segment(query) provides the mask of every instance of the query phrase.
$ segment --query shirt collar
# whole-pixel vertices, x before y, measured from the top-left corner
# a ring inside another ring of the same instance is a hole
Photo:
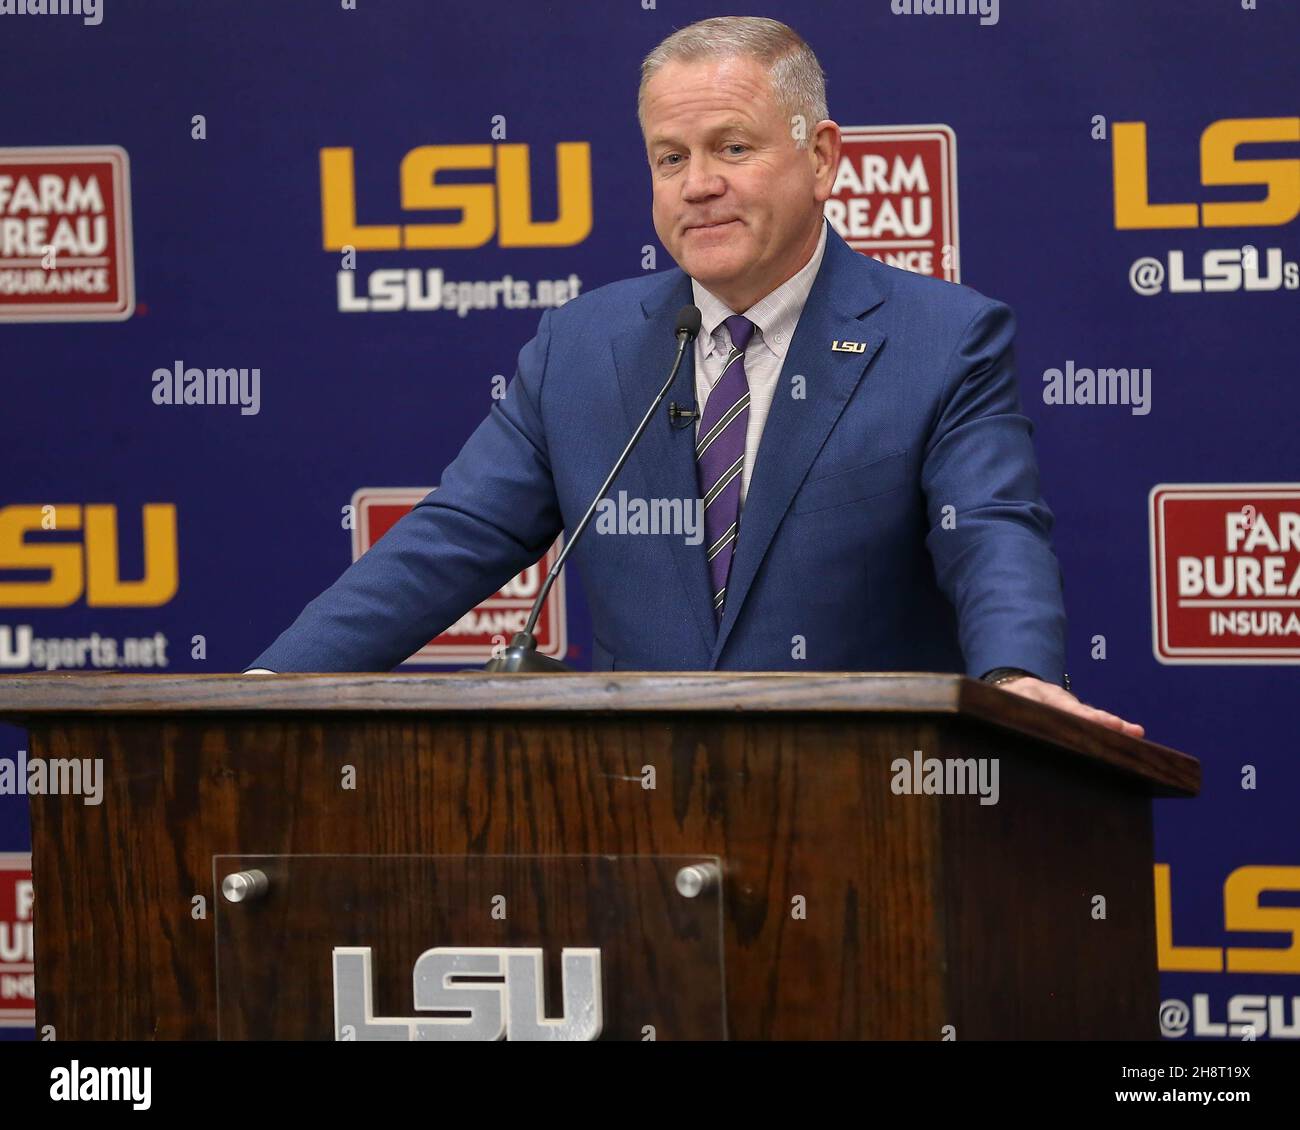
[[[780,358],[784,359],[797,323],[817,275],[825,250],[828,226],[824,217],[818,243],[808,263],[798,272],[743,313],[757,328],[765,345]],[[693,299],[702,316],[701,341],[706,358],[716,348],[725,353],[727,342],[718,343],[715,339],[725,319],[736,314],[723,301],[692,278]]]

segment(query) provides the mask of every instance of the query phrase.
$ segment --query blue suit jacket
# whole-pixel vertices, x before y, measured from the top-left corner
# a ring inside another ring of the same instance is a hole
[[[789,349],[748,489],[721,624],[715,628],[704,547],[671,535],[587,533],[574,552],[593,614],[595,669],[862,670],[962,670],[976,676],[998,666],[1018,666],[1059,684],[1064,674],[1065,626],[1061,577],[1050,539],[1053,517],[1040,497],[1030,421],[1021,414],[1012,361],[1014,321],[1009,308],[962,287],[890,268],[855,252],[831,229],[823,261]],[[282,671],[390,670],[531,563],[580,518],[671,368],[676,312],[693,300],[690,279],[676,269],[605,286],[543,315],[536,336],[522,348],[514,381],[428,495],[329,588],[251,665]],[[694,427],[674,429],[661,409],[611,491],[645,499],[696,499]],[[669,399],[694,402],[693,350],[689,349]],[[835,341],[865,342],[861,354],[831,351]]]

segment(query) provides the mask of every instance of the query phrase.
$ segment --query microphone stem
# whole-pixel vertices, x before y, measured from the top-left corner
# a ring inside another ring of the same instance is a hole
[[[678,334],[679,344],[676,357],[668,378],[644,416],[582,518],[567,541],[562,551],[544,581],[524,629],[525,634],[532,635],[546,598],[570,551],[577,543],[596,510],[626,462],[662,401],[674,382],[683,359],[687,345],[694,339],[684,331]]]

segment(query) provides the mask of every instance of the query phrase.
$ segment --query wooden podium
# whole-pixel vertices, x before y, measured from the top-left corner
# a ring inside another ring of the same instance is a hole
[[[446,1026],[480,1013],[419,1011],[419,993],[443,993],[421,955],[432,949],[513,952],[506,994],[500,978],[481,977],[477,1000],[517,998],[534,953],[546,1017],[561,1016],[582,955],[598,953],[599,1031],[604,1039],[1156,1039],[1158,998],[1153,889],[1152,797],[1195,795],[1200,764],[1187,755],[1103,729],[961,676],[928,674],[617,673],[557,675],[33,675],[0,679],[0,718],[30,730],[29,758],[103,760],[102,803],[80,795],[32,796],[38,1022],[63,1039],[448,1038]],[[340,952],[366,980],[365,1007],[378,1020],[361,1034],[340,1002]]]

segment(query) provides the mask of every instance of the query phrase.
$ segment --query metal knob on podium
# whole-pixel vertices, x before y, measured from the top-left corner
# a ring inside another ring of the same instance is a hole
[[[680,869],[676,876],[676,888],[683,897],[694,898],[705,892],[716,888],[720,880],[720,869],[716,864],[710,862],[690,865]]]
[[[262,897],[269,890],[269,880],[263,871],[255,869],[228,874],[222,881],[222,894],[230,903],[239,903]]]

